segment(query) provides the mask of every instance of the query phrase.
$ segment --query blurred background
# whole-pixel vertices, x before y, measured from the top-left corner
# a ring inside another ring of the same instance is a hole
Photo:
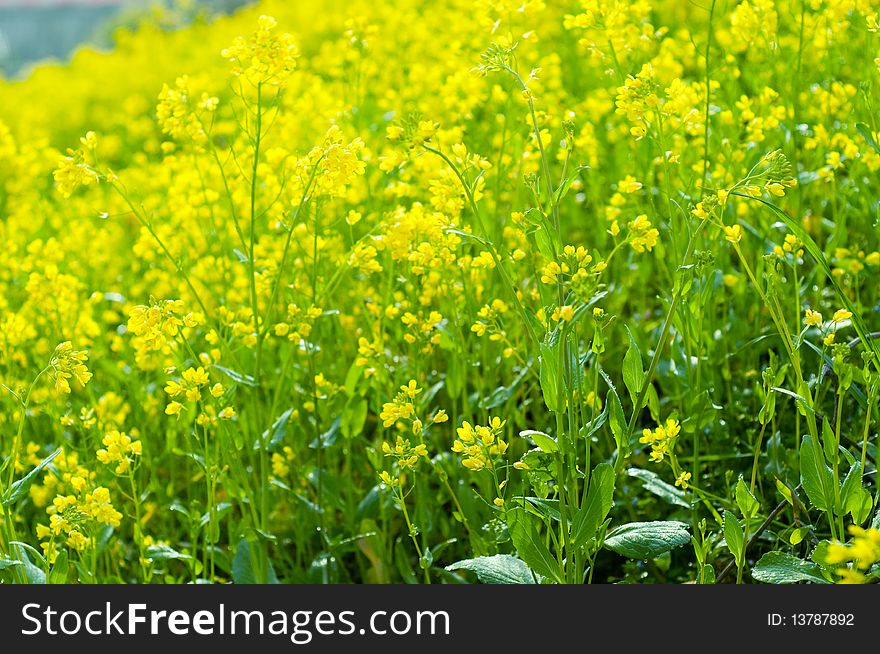
[[[24,76],[31,65],[46,59],[65,60],[79,45],[86,44],[100,48],[109,48],[112,41],[112,34],[117,28],[133,26],[147,17],[164,24],[169,30],[181,27],[197,19],[207,19],[213,15],[230,12],[253,0],[0,0],[0,77],[10,78]]]

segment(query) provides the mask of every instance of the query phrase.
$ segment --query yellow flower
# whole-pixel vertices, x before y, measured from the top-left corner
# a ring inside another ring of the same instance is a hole
[[[740,242],[743,236],[743,228],[738,224],[730,226],[724,226],[725,239],[730,242],[734,244]]]
[[[82,386],[86,385],[92,377],[85,364],[88,358],[87,352],[74,350],[70,341],[65,341],[57,346],[50,361],[49,367],[55,379],[55,390],[62,393],[71,393],[69,380],[74,379]]]
[[[166,407],[164,412],[168,415],[175,415],[179,416],[183,410],[183,406],[180,402],[172,401]]]
[[[817,326],[821,325],[823,321],[821,313],[808,308],[805,311],[804,324],[808,326]]]
[[[832,315],[832,322],[836,323],[840,323],[850,319],[853,314],[849,311],[845,309],[839,309]]]

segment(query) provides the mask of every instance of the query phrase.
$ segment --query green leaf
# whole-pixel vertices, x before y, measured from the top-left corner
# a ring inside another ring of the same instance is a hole
[[[623,360],[623,379],[630,396],[633,406],[637,401],[638,397],[645,380],[645,374],[642,362],[641,353],[628,328],[627,332],[629,339],[629,346]],[[642,407],[633,407],[637,411]]]
[[[559,408],[559,360],[558,353],[559,341],[557,340],[555,344],[541,343],[540,348],[540,384],[544,400],[546,405],[550,411],[557,412]]]
[[[558,443],[550,436],[543,432],[535,430],[523,430],[518,434],[522,437],[530,437],[543,452],[550,453],[554,453],[558,451]]]
[[[792,490],[782,481],[776,477],[775,483],[777,489],[783,497],[790,505],[794,505]]]
[[[655,521],[653,522],[635,522],[626,524],[612,530],[604,542],[604,546],[617,553],[632,559],[643,560],[653,559],[662,554],[690,542],[690,536],[687,523],[675,521]]]
[[[730,511],[725,511],[723,519],[723,528],[726,545],[737,562],[740,561],[744,552],[744,532],[735,515]]]
[[[839,455],[838,451],[839,447],[834,431],[833,431],[827,418],[824,418],[822,428],[822,439],[824,456],[827,462],[832,465],[839,461]]]
[[[646,397],[646,403],[649,409],[649,413],[654,421],[659,422],[660,420],[660,403],[657,391],[653,384],[649,384],[647,388]],[[708,411],[704,420],[710,421],[714,418]]]
[[[801,582],[810,582],[822,584],[830,583],[821,575],[821,568],[813,562],[805,561],[785,552],[771,551],[763,555],[752,570],[752,577],[758,581],[771,584],[789,584]]]
[[[818,509],[825,511],[831,510],[833,506],[832,487],[833,482],[831,470],[826,465],[824,459],[820,461],[816,455],[814,443],[811,436],[804,436],[800,447],[800,463],[801,481],[805,492],[811,503]]]
[[[851,515],[855,524],[861,524],[866,521],[873,506],[873,500],[871,494],[863,485],[861,464],[857,462],[852,465],[841,486],[841,504],[843,512]]]
[[[491,556],[485,556],[459,561],[446,567],[447,571],[466,570],[473,572],[482,583],[487,584],[535,584],[535,576],[526,564],[520,559],[511,555],[502,554]]]
[[[29,489],[38,476],[61,451],[60,447],[51,454],[45,458],[33,469],[29,473],[19,480],[13,483],[3,497],[2,506],[10,506],[27,493]]]
[[[257,584],[257,577],[254,570],[254,558],[252,554],[250,542],[245,538],[240,539],[233,561],[232,568],[232,577],[235,584]],[[275,584],[279,583],[271,561],[267,561],[268,571],[268,583]]]
[[[10,568],[23,565],[21,561],[13,559],[0,559],[0,571]]]
[[[28,583],[33,584],[46,584],[47,578],[44,569],[32,562],[27,550],[31,551],[36,559],[48,567],[42,556],[32,547],[20,542],[14,541],[9,545],[15,545],[13,551],[17,553],[19,560],[22,564]]]
[[[759,503],[752,494],[747,487],[742,476],[740,476],[735,489],[735,497],[737,505],[740,510],[743,517],[749,519],[753,517],[757,514],[760,507]]]
[[[367,417],[368,409],[368,404],[366,398],[354,396],[348,399],[341,415],[340,428],[343,435],[347,438],[351,438],[361,433]]]
[[[261,443],[267,443],[267,451],[271,452],[277,450],[282,443],[287,433],[287,426],[291,415],[294,409],[290,408],[285,411],[275,420],[270,428],[264,432],[260,443],[256,443],[254,449],[259,450]]]
[[[589,489],[586,500],[575,516],[572,528],[572,542],[575,547],[580,547],[596,536],[600,524],[605,520],[612,506],[616,475],[612,466],[607,463],[599,463],[594,470],[590,478]]]
[[[365,367],[352,364],[349,369],[346,375],[344,386],[346,394],[350,397],[354,395],[358,382],[362,375],[364,368]]]
[[[655,473],[649,470],[637,468],[628,468],[627,474],[638,479],[642,482],[643,488],[649,492],[672,504],[686,508],[691,507],[683,491],[664,481]]]
[[[805,537],[810,533],[811,527],[800,527],[792,530],[792,532],[789,537],[789,542],[793,545],[797,545],[801,543]]]
[[[56,559],[48,575],[47,583],[52,584],[62,584],[66,583],[69,571],[67,550],[61,550]]]
[[[874,138],[870,128],[865,123],[857,122],[855,126],[857,130],[876,153],[880,154],[880,147]]]
[[[256,388],[258,385],[253,377],[219,365],[214,364],[212,367],[226,375],[236,383],[250,387]]]
[[[618,451],[618,458],[620,469],[622,469],[623,462],[630,454],[628,439],[628,426],[625,418],[620,400],[614,387],[609,384],[609,390],[606,396],[606,403],[609,413],[609,423]]]
[[[512,541],[520,558],[532,569],[543,576],[551,578],[558,583],[562,583],[556,559],[551,554],[545,543],[539,536],[532,522],[533,518],[522,508],[518,507],[507,511],[507,522]]]
[[[589,166],[579,166],[576,173],[566,177],[554,193],[553,204],[558,205],[566,196],[575,180],[579,179],[581,170],[589,169]]]
[[[546,259],[551,260],[555,260],[555,256],[553,244],[553,240],[551,234],[551,229],[547,226],[545,221],[545,225],[538,226],[533,233],[540,254]]]
[[[192,558],[190,555],[179,552],[167,546],[161,545],[148,546],[143,557],[151,561],[176,560],[187,560]]]

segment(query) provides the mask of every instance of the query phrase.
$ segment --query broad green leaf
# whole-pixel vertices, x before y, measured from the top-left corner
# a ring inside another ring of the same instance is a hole
[[[45,584],[47,580],[46,574],[43,567],[34,563],[30,558],[32,554],[37,561],[43,566],[48,567],[48,565],[43,557],[36,549],[31,546],[21,542],[14,541],[9,544],[14,545],[13,551],[17,556],[22,565],[28,583],[33,584]]]
[[[69,571],[67,550],[62,549],[59,553],[48,575],[47,583],[52,584],[62,584],[66,583]]]
[[[525,562],[518,558],[507,554],[500,554],[492,556],[485,556],[459,561],[446,567],[447,571],[466,570],[473,572],[482,583],[487,584],[535,584],[535,577]]]
[[[851,514],[854,524],[860,525],[866,521],[873,506],[873,500],[871,494],[863,485],[861,464],[857,461],[850,469],[841,486],[841,504],[843,512]]]
[[[239,542],[232,564],[232,576],[234,584],[254,584],[258,583],[257,576],[254,569],[254,559],[250,542],[246,538],[242,538]],[[275,584],[279,583],[273,566],[271,561],[267,561],[268,571],[268,583]]]
[[[811,553],[810,558],[813,562],[817,563],[822,566],[833,565],[828,559],[828,551],[831,544],[830,540],[821,540],[816,546]]]
[[[13,483],[4,496],[2,502],[2,506],[10,506],[27,493],[32,484],[35,482],[38,476],[61,451],[60,447],[51,454],[45,458],[34,468],[22,478]]]
[[[558,446],[556,441],[549,435],[543,432],[535,430],[524,430],[519,433],[520,437],[530,437],[543,452],[550,453],[554,453],[558,451]]]
[[[599,463],[594,470],[590,478],[589,488],[586,500],[575,516],[572,528],[572,542],[575,547],[580,547],[596,536],[600,524],[604,521],[612,506],[615,483],[615,474],[612,466],[606,463]]]
[[[723,528],[726,545],[731,553],[737,561],[740,561],[744,551],[744,532],[735,515],[729,511],[724,511]]]
[[[537,227],[533,233],[534,235],[536,244],[541,255],[548,260],[555,260],[555,250],[553,244],[553,239],[551,235],[551,228],[547,225],[545,220],[545,224]]]
[[[645,375],[640,351],[631,334],[627,327],[627,332],[629,339],[629,346],[623,360],[623,379],[630,396],[632,402],[636,411],[642,407],[635,407],[640,392],[645,380]]]
[[[637,468],[628,468],[627,474],[638,479],[642,482],[643,488],[649,492],[672,504],[686,508],[690,508],[690,504],[687,500],[683,491],[664,481],[655,473],[649,470]]]
[[[797,545],[802,542],[805,537],[810,533],[811,527],[798,527],[800,528],[793,529],[789,539],[790,544]]]
[[[756,515],[760,507],[759,503],[752,494],[747,487],[742,476],[740,476],[735,489],[735,497],[737,505],[740,510],[743,517],[750,519]]]
[[[545,577],[551,578],[557,582],[562,583],[557,560],[552,556],[546,545],[537,532],[533,524],[533,518],[522,508],[518,507],[507,511],[507,522],[512,541],[520,558],[533,570]]]
[[[789,584],[801,582],[809,582],[823,584],[830,583],[821,575],[821,569],[816,563],[805,561],[785,552],[771,551],[763,555],[752,570],[752,577],[758,581],[771,584]]]
[[[833,495],[832,486],[833,482],[831,470],[826,465],[823,457],[821,461],[817,458],[812,436],[804,436],[800,447],[800,463],[801,481],[805,492],[811,503],[818,509],[825,511],[831,510],[833,506]]]
[[[662,554],[690,542],[690,536],[687,523],[675,521],[655,521],[653,522],[636,522],[625,524],[612,530],[604,542],[604,546],[617,553],[632,559],[643,560],[653,559]]]

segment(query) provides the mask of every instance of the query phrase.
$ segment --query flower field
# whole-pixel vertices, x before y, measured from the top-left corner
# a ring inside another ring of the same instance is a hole
[[[78,50],[67,63],[40,64],[20,79],[0,81],[0,578],[9,583],[871,583],[880,579],[880,489],[876,475],[880,406],[880,4],[874,0],[525,0],[323,1],[263,1],[225,17],[178,24],[161,12],[116,33],[113,51]]]

